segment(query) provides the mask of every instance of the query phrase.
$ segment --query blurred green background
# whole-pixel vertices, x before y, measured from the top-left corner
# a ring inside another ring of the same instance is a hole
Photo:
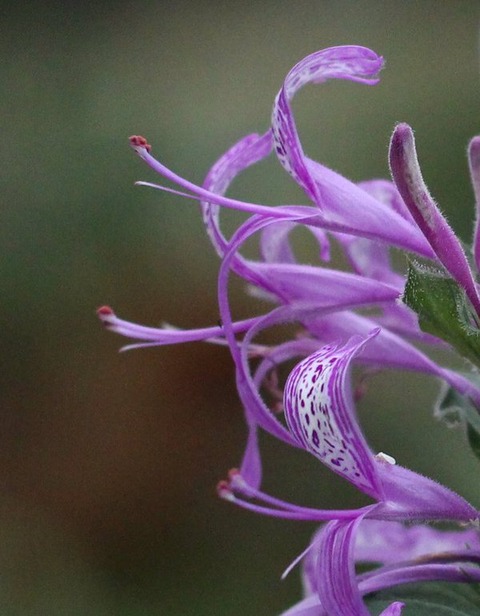
[[[215,324],[217,258],[207,241],[195,203],[132,185],[136,179],[157,180],[128,147],[129,134],[145,134],[164,163],[198,183],[218,156],[243,134],[267,129],[272,102],[286,72],[303,56],[322,47],[350,43],[368,45],[387,59],[380,86],[372,88],[340,83],[304,89],[294,103],[305,152],[356,180],[388,176],[387,145],[394,123],[403,120],[413,125],[427,183],[463,239],[470,240],[473,209],[465,152],[469,138],[480,131],[479,0],[427,1],[264,0],[260,2],[181,2],[1,3],[2,202],[0,231],[1,345],[3,365],[0,375],[0,614],[7,615],[174,616],[276,614],[300,598],[298,570],[282,583],[279,575],[306,544],[315,526],[264,519],[217,500],[214,486],[240,459],[245,438],[241,409],[235,393],[231,361],[225,349],[200,344],[117,353],[124,340],[101,329],[94,308],[108,302],[123,317],[150,325],[166,321],[185,327]],[[439,479],[480,505],[477,468],[460,435],[437,425],[430,415],[438,385],[421,376],[389,374],[374,378],[359,411],[372,447],[394,455],[398,462]],[[274,493],[312,505],[353,507],[363,503],[355,491],[323,470],[315,460],[265,439],[267,488]],[[235,195],[269,203],[298,202],[302,195],[272,161],[246,174],[235,186]],[[248,297],[236,293],[238,315],[250,314]]]

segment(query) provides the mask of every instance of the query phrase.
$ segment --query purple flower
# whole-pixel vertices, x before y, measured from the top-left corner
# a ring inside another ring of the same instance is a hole
[[[174,173],[153,157],[144,137],[135,136],[129,141],[136,152],[152,169],[178,186],[180,190],[145,182],[141,184],[200,201],[206,231],[222,262],[217,283],[222,325],[184,331],[165,324],[161,329],[138,325],[118,318],[108,306],[97,311],[106,328],[139,341],[124,348],[171,344],[195,340],[228,345],[235,363],[237,384],[248,428],[248,440],[241,468],[219,485],[219,495],[247,509],[281,518],[326,522],[306,551],[304,573],[307,596],[284,615],[368,615],[363,595],[410,581],[440,580],[464,582],[478,579],[479,548],[477,532],[469,529],[443,534],[424,525],[429,521],[447,521],[466,526],[479,519],[477,510],[456,493],[395,463],[390,455],[371,452],[358,424],[349,376],[353,362],[375,370],[386,368],[419,371],[441,379],[480,408],[480,389],[463,375],[437,364],[415,346],[416,342],[445,347],[443,340],[420,329],[415,313],[399,301],[406,278],[391,267],[389,249],[394,246],[445,269],[466,296],[473,308],[473,321],[480,319],[480,300],[475,280],[462,246],[427,191],[420,172],[411,129],[403,124],[396,127],[389,152],[393,181],[372,180],[356,184],[306,156],[300,143],[291,106],[292,97],[305,85],[339,78],[373,86],[384,61],[369,49],[347,45],[319,51],[299,62],[288,74],[274,102],[271,126],[263,135],[252,134],[240,140],[215,163],[201,188]],[[257,435],[259,427],[290,445],[306,450],[373,500],[372,504],[355,510],[326,510],[301,507],[266,494],[260,490],[262,470]],[[236,200],[225,195],[235,177],[273,152],[312,204],[268,206]],[[263,315],[234,322],[227,292],[230,273],[240,276],[269,306]],[[299,263],[290,241],[291,232],[300,225],[308,229],[319,246],[317,265]],[[480,262],[480,137],[470,144],[469,161],[478,206],[473,256],[478,269]],[[299,335],[271,347],[254,341],[264,330],[289,322],[299,323]],[[250,214],[229,239],[221,230],[220,213],[223,206]],[[351,268],[347,273],[328,267],[331,243],[339,244]],[[245,242],[255,235],[259,236],[261,260],[246,259],[241,252]],[[277,367],[284,363],[302,357],[282,388],[277,377]],[[357,561],[377,564],[368,574],[358,575],[354,569]],[[382,613],[391,616],[401,613],[402,605],[396,601]],[[276,403],[267,405],[259,390],[267,388]],[[369,533],[377,542],[364,543]]]
[[[208,174],[203,187],[198,187],[178,176],[152,157],[147,140],[136,136],[131,138],[132,147],[155,170],[188,191],[185,195],[201,200],[204,223],[215,249],[228,265],[219,281],[219,298],[224,328],[214,327],[185,332],[166,327],[161,329],[139,326],[117,318],[110,309],[101,309],[98,314],[107,327],[123,335],[143,341],[136,346],[160,345],[193,340],[228,341],[233,347],[235,334],[253,329],[261,318],[232,324],[227,298],[227,277],[230,270],[241,276],[264,299],[289,307],[283,317],[288,320],[296,319],[308,303],[310,309],[308,320],[301,323],[319,344],[348,338],[353,335],[366,335],[377,325],[383,329],[363,357],[370,365],[422,371],[440,377],[480,405],[480,391],[461,376],[438,366],[409,342],[417,340],[439,345],[439,340],[420,331],[414,314],[398,301],[404,286],[404,279],[391,268],[388,252],[390,246],[400,247],[420,256],[435,258],[438,251],[410,211],[394,185],[384,179],[355,184],[305,156],[299,140],[289,101],[304,84],[336,78],[372,85],[377,82],[376,74],[382,66],[382,59],[368,49],[353,46],[327,49],[308,56],[290,71],[275,101],[272,117],[272,127],[263,135],[251,135],[241,140],[221,157]],[[279,206],[274,208],[235,200],[223,196],[232,180],[242,171],[266,157],[273,149],[284,168],[293,176],[313,202],[314,206]],[[290,233],[297,225],[303,225],[312,232],[319,245],[320,263],[316,266],[297,263],[289,238]],[[219,217],[221,206],[238,209],[255,215],[228,240],[221,231]],[[341,244],[352,267],[352,272],[341,272],[326,267],[332,238]],[[263,261],[252,261],[241,256],[240,249],[249,237],[259,231]],[[379,312],[375,317],[361,317],[355,309],[377,305]],[[469,283],[468,269],[456,267],[465,284]],[[451,242],[458,249],[458,240],[451,234]],[[242,371],[241,363],[238,355],[236,368]],[[164,190],[174,190],[141,182]]]
[[[447,562],[425,569],[403,562],[410,544],[404,544],[404,553],[398,552],[396,544],[388,546],[386,541],[366,557],[353,557],[359,529],[373,520],[383,522],[375,528],[388,528],[388,524],[395,524],[397,542],[401,534],[399,522],[451,521],[467,524],[478,521],[478,512],[460,496],[429,479],[397,465],[394,459],[383,453],[375,455],[368,446],[357,422],[348,375],[352,361],[378,333],[377,329],[366,340],[352,338],[344,347],[326,346],[298,364],[289,375],[284,390],[284,405],[287,424],[298,445],[315,456],[329,468],[375,500],[376,504],[351,511],[312,510],[277,500],[252,487],[239,473],[231,475],[230,482],[219,485],[221,496],[244,507],[261,513],[278,517],[303,520],[330,520],[310,546],[318,553],[318,561],[321,565],[309,579],[309,587],[316,590],[316,596],[306,601],[314,614],[320,614],[319,605],[329,614],[369,614],[360,596],[369,592],[408,581],[441,580],[465,582],[480,578],[480,571],[475,566],[460,570],[450,563],[465,560],[476,563],[480,555],[480,551],[465,552],[460,546],[472,536],[472,531],[457,532],[458,545],[453,548]],[[360,579],[354,572],[356,559],[388,562],[388,574],[380,568],[369,576]],[[431,547],[434,562],[437,545]]]
[[[390,146],[390,163],[392,176],[402,198],[419,227],[435,253],[439,261],[464,290],[478,316],[480,316],[480,300],[475,280],[460,242],[433,200],[423,180],[416,155],[413,132],[407,124],[399,124],[394,131]],[[478,160],[475,160],[476,140],[470,146],[470,160],[473,179],[479,172]],[[475,242],[475,251],[479,251],[478,242]],[[478,263],[479,256],[475,253],[475,259]],[[478,238],[478,230],[474,234]]]
[[[468,583],[478,579],[478,566],[480,555],[480,542],[478,529],[468,529],[452,531],[442,531],[424,525],[406,526],[398,522],[388,522],[371,519],[364,519],[359,524],[349,561],[358,564],[376,565],[369,572],[356,576],[360,596],[413,581],[444,581]],[[324,559],[323,553],[339,531],[334,524],[321,528],[312,541],[313,548],[308,552],[304,560],[303,577],[305,598],[281,616],[319,615],[325,612],[319,598],[319,586],[329,585],[334,588],[335,580],[331,585],[324,563],[332,562],[330,558]],[[325,593],[332,591],[327,587]]]

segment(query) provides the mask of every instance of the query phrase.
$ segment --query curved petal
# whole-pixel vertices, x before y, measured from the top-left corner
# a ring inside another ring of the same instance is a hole
[[[294,254],[289,241],[289,233],[298,226],[298,224],[289,222],[280,222],[263,229],[261,235],[260,248],[263,259],[266,263],[295,263],[296,261]],[[322,261],[330,261],[330,244],[328,236],[324,230],[314,227],[307,227],[316,240],[319,246],[319,256]]]
[[[473,276],[465,254],[460,242],[430,195],[422,177],[416,153],[413,131],[407,124],[399,124],[395,129],[391,140],[389,157],[392,176],[405,203],[419,227],[430,244],[439,260],[465,291],[476,312],[480,316],[480,299]]]
[[[381,203],[387,208],[397,213],[410,223],[415,223],[412,215],[405,204],[398,190],[393,181],[384,179],[375,179],[358,182],[358,186]]]
[[[422,234],[414,224],[395,211],[386,207],[380,202],[359,186],[338,173],[315,161],[307,159],[306,166],[317,187],[322,211],[326,223],[343,226],[343,232],[349,233],[393,245],[429,258],[434,258],[435,254]]]
[[[378,332],[376,329],[367,339],[352,338],[344,347],[326,346],[297,365],[290,374],[285,385],[284,396],[285,417],[291,432],[300,444],[332,470],[345,478],[361,490],[378,500],[382,499],[383,491],[378,475],[373,455],[367,444],[359,427],[355,414],[348,373],[351,361]]]
[[[326,616],[326,613],[321,604],[319,599],[317,595],[313,595],[303,599],[298,603],[290,608],[286,611],[279,616]]]
[[[159,346],[176,344],[197,341],[205,341],[225,344],[223,328],[221,325],[216,326],[192,329],[186,330],[174,327],[166,324],[159,328],[144,326],[118,318],[110,306],[101,306],[97,311],[97,315],[107,329],[123,336],[139,340],[144,340],[148,346],[149,344]],[[255,318],[244,320],[231,324],[235,333],[239,333],[247,330],[262,317],[255,317]]]
[[[353,556],[355,543],[355,535],[363,519],[361,517],[351,522],[340,522],[336,521],[328,523],[322,531],[321,535],[317,565],[318,587],[318,594],[327,614],[347,616],[369,616],[369,612],[364,603],[358,587],[355,571],[355,565]]]
[[[277,96],[274,105],[272,115],[272,125],[274,144],[278,159],[282,165],[296,180],[314,202],[319,203],[317,187],[305,165],[305,157],[298,136],[290,105],[290,101],[301,88],[308,83],[319,83],[332,79],[345,79],[374,85],[379,80],[375,78],[383,65],[383,59],[367,48],[356,46],[341,46],[321,50],[306,57],[294,66],[286,77],[284,83]]]
[[[259,448],[258,437],[258,431],[257,426],[254,421],[251,420],[249,424],[249,430],[247,440],[247,444],[243,456],[240,468],[241,475],[245,481],[247,483],[254,486],[259,486],[262,479],[262,467]]]
[[[272,138],[269,130],[265,135],[261,136],[256,134],[246,136],[229,149],[212,167],[206,177],[203,186],[207,190],[218,195],[224,195],[235,177],[249,167],[258,162],[270,154],[272,147]],[[219,205],[205,201],[201,201],[203,220],[208,234],[219,256],[223,258],[228,248],[228,242],[221,230],[219,219],[220,209]],[[245,261],[237,255],[233,265],[234,269],[246,267]]]
[[[311,54],[298,63],[288,74],[275,100],[272,116],[272,127],[275,151],[281,164],[299,184],[310,198],[322,211],[326,219],[345,226],[345,231],[392,243],[427,256],[433,255],[430,248],[414,225],[393,210],[389,210],[367,192],[333,171],[307,158],[303,152],[290,105],[290,100],[306,83],[320,83],[330,79],[345,79],[371,85],[378,83],[376,76],[383,65],[383,59],[367,48],[356,46],[342,46],[327,49]]]
[[[459,563],[447,564],[427,563],[429,564],[419,564],[387,568],[381,568],[373,572],[362,575],[359,581],[359,587],[360,591],[363,595],[394,587],[403,584],[434,581],[440,581],[462,583],[478,583],[480,580],[480,569],[477,565],[457,564]]]
[[[289,239],[289,233],[296,227],[296,223],[287,222],[283,222],[266,227],[261,233],[260,248],[263,260],[267,263],[276,263],[274,262],[294,264],[296,261]]]
[[[362,563],[392,566],[397,565],[405,566],[418,564],[430,560],[438,562],[442,556],[452,561],[459,560],[477,562],[480,551],[480,540],[478,529],[472,528],[450,531],[437,529],[425,524],[407,525],[403,522],[364,518],[356,533],[354,556],[355,564]],[[317,571],[319,554],[317,548],[308,551],[303,562],[302,575],[307,595],[316,594],[318,585]],[[313,536],[310,545],[315,547],[319,542],[323,530],[323,526]]]

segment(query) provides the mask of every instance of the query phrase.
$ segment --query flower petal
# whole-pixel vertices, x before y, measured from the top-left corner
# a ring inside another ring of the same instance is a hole
[[[216,163],[211,168],[204,181],[203,188],[218,195],[224,195],[235,177],[247,168],[268,156],[272,148],[272,140],[270,132],[262,136],[255,134],[249,135],[243,138],[224,153]],[[220,206],[206,201],[201,201],[203,220],[208,234],[218,254],[222,258],[228,248],[228,242],[220,229],[219,218]]]
[[[459,521],[466,523],[478,520],[479,514],[473,506],[455,492],[432,480],[398,465],[393,465],[386,463],[379,459],[375,459],[377,474],[384,490],[385,502],[379,505],[377,512],[382,519],[410,520]]]
[[[289,234],[297,225],[290,222],[284,222],[272,225],[262,230],[260,243],[260,247],[263,260],[267,263],[295,263],[296,261],[294,254],[289,241]]]
[[[390,165],[393,178],[401,195],[417,224],[432,247],[439,260],[465,291],[476,312],[480,315],[480,300],[472,272],[460,242],[430,195],[422,177],[416,153],[413,131],[407,124],[400,124],[395,128],[390,145]]]
[[[263,259],[266,263],[295,263],[296,260],[289,242],[289,233],[298,226],[298,224],[287,222],[279,222],[266,228],[262,231],[260,245],[261,252]],[[322,261],[330,261],[330,244],[328,236],[324,230],[314,227],[307,228],[312,234],[316,240],[319,246],[319,256]]]
[[[431,248],[415,224],[394,210],[387,207],[359,186],[334,171],[315,161],[307,159],[306,164],[310,174],[318,188],[319,205],[325,220],[324,227],[336,225],[338,230],[344,232],[382,242],[414,252],[426,257],[432,258],[434,254]]]
[[[256,487],[260,486],[262,478],[262,467],[259,448],[258,437],[258,430],[254,421],[250,420],[247,442],[240,469],[240,472],[246,483],[252,486]]]
[[[224,337],[223,327],[220,325],[209,327],[184,330],[170,325],[165,324],[159,328],[140,325],[135,323],[120,319],[109,306],[101,306],[97,311],[97,315],[107,329],[120,335],[134,339],[145,341],[145,346],[152,345],[159,346],[168,345],[198,341],[205,341],[225,344]],[[247,330],[260,319],[256,317],[231,324],[236,334]]]
[[[363,277],[355,274],[332,269],[300,264],[278,263],[255,263],[255,273],[264,280],[262,287],[276,296],[280,301],[287,302],[302,300],[310,302],[318,302],[319,307],[335,306],[339,307],[369,305],[380,303],[393,302],[401,295],[402,288]]]
[[[390,249],[388,245],[362,237],[344,234],[336,234],[337,238],[342,245],[355,272],[360,274],[367,278],[371,278],[394,285],[404,285],[403,276],[395,272],[391,266]],[[372,180],[358,183],[359,187],[385,206],[386,208],[399,214],[412,224],[413,220],[393,183],[383,180]]]
[[[374,78],[383,66],[383,60],[372,51],[364,47],[352,46],[343,46],[325,49],[307,56],[290,70],[276,98],[272,115],[272,127],[275,147],[279,160],[284,168],[292,175],[314,202],[319,202],[316,185],[313,181],[305,164],[305,158],[296,129],[290,105],[290,101],[301,88],[308,83],[319,83],[332,79],[346,79],[371,84],[376,84],[379,80]]]
[[[317,564],[318,592],[321,603],[328,614],[347,616],[369,616],[369,612],[363,601],[356,581],[354,556],[355,534],[363,518],[359,518],[351,522],[330,522],[322,530]]]
[[[290,105],[290,101],[299,89],[308,83],[320,83],[332,78],[350,80],[372,85],[378,82],[376,75],[383,65],[383,59],[367,48],[355,46],[344,46],[326,49],[306,57],[289,72],[276,98],[272,115],[272,127],[275,151],[280,162],[299,184],[314,203],[319,207],[327,221],[334,222],[346,232],[383,240],[427,256],[432,256],[429,247],[410,221],[393,210],[388,210],[375,198],[337,173],[307,158],[303,152]]]
[[[359,354],[370,339],[378,334],[378,329],[365,339],[352,338],[344,347],[326,346],[297,365],[290,374],[285,385],[284,398],[285,417],[291,432],[300,444],[331,469],[377,500],[381,500],[383,492],[372,453],[368,446],[358,425],[353,404],[348,372],[352,359]]]
[[[478,530],[473,528],[450,531],[440,530],[423,524],[408,526],[399,522],[370,519],[364,519],[356,535],[355,554],[355,562],[365,562],[386,564],[423,558],[429,555],[451,552],[480,552],[480,539]]]
[[[319,597],[315,595],[313,595],[303,599],[298,603],[287,610],[279,616],[326,616],[326,611],[322,608]]]

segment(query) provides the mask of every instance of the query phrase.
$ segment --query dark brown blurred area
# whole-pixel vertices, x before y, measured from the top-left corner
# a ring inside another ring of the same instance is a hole
[[[213,162],[239,137],[267,128],[272,102],[286,72],[304,55],[326,46],[351,43],[369,46],[386,57],[387,65],[377,89],[339,83],[305,90],[294,103],[305,151],[356,180],[387,176],[387,144],[395,121],[413,124],[426,180],[452,223],[466,241],[470,240],[473,209],[465,152],[469,137],[479,132],[478,1],[347,2],[274,0],[260,3],[175,2],[61,3],[2,3],[2,99],[2,212],[0,228],[1,347],[0,398],[0,609],[1,615],[124,615],[276,614],[301,597],[297,571],[282,583],[280,573],[302,551],[315,527],[260,518],[217,500],[214,487],[241,458],[245,432],[229,353],[221,347],[194,344],[117,353],[125,340],[102,329],[94,314],[97,306],[108,303],[124,318],[151,325],[165,321],[184,328],[217,324],[216,289],[217,258],[204,233],[197,204],[132,184],[138,179],[158,181],[127,147],[130,133],[146,134],[161,161],[193,181],[200,183]],[[391,374],[373,380],[360,412],[373,447],[393,454],[401,463],[443,481],[477,503],[477,469],[461,438],[433,422],[431,411],[437,386],[423,377]],[[265,484],[274,493],[315,506],[356,506],[360,497],[305,456],[265,439]],[[233,186],[237,196],[267,203],[304,202],[304,197],[271,162],[251,171]],[[249,316],[259,307],[234,284],[235,316]]]

